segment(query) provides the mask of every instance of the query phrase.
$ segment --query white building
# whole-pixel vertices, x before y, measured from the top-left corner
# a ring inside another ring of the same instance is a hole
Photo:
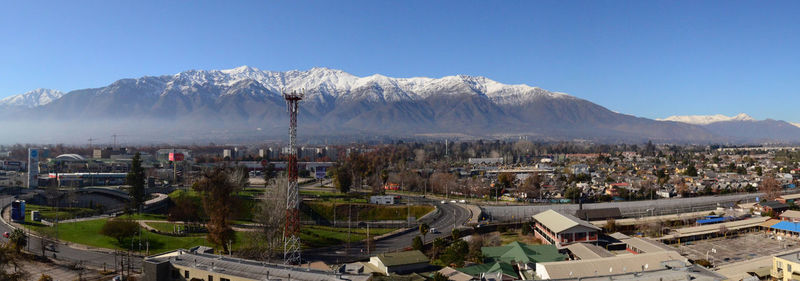
[[[370,203],[373,204],[388,205],[392,205],[396,203],[395,201],[395,197],[394,196],[386,195],[383,195],[379,196],[371,196],[370,199]]]

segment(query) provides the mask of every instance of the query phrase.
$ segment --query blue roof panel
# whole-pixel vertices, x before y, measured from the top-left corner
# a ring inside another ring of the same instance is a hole
[[[796,232],[800,232],[800,223],[795,223],[787,221],[782,221],[772,226],[771,228],[780,230]]]

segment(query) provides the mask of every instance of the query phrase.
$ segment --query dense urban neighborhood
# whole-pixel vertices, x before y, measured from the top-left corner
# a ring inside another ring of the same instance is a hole
[[[800,233],[796,186],[800,171],[800,150],[793,147],[678,146],[648,143],[640,145],[602,145],[579,143],[540,143],[518,138],[500,141],[399,141],[388,144],[305,146],[297,150],[300,197],[301,264],[284,264],[284,213],[287,161],[291,151],[285,146],[212,145],[165,148],[154,146],[0,146],[0,186],[4,192],[3,229],[16,249],[58,265],[80,268],[79,273],[100,278],[110,273],[145,280],[262,280],[265,274],[274,279],[323,280],[558,280],[577,279],[662,280],[666,279],[731,280],[778,277],[791,260],[789,252]]]

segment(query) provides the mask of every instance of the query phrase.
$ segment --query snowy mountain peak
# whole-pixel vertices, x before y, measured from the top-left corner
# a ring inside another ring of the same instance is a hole
[[[671,121],[691,124],[700,125],[706,125],[719,122],[734,121],[756,121],[752,117],[745,113],[741,113],[734,116],[727,116],[719,114],[713,115],[701,115],[679,116],[672,116],[662,119],[656,119],[659,121]]]
[[[239,74],[243,74],[255,72],[259,72],[260,70],[256,68],[245,65],[238,67],[232,69],[222,70],[220,72],[228,74],[232,74],[234,75]]]
[[[7,97],[3,99],[0,99],[0,107],[18,107],[31,108],[47,104],[63,96],[65,94],[61,91],[50,89],[39,88],[22,94]]]

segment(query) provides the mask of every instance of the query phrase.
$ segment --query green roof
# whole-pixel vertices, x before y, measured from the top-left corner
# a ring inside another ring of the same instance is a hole
[[[376,255],[386,267],[392,266],[412,264],[421,263],[428,263],[429,261],[428,257],[418,250],[412,250],[414,251],[409,251],[394,253],[387,253]]]
[[[492,247],[482,247],[481,250],[488,262],[496,262],[500,261],[510,263],[516,262],[527,263],[534,263],[560,261],[566,260],[566,256],[559,253],[555,245],[529,245],[515,241],[504,246]]]
[[[493,262],[495,263],[480,264],[458,269],[457,270],[462,272],[473,276],[477,276],[483,273],[491,273],[500,272],[506,275],[511,276],[515,278],[519,278],[517,273],[511,264],[503,262]]]

